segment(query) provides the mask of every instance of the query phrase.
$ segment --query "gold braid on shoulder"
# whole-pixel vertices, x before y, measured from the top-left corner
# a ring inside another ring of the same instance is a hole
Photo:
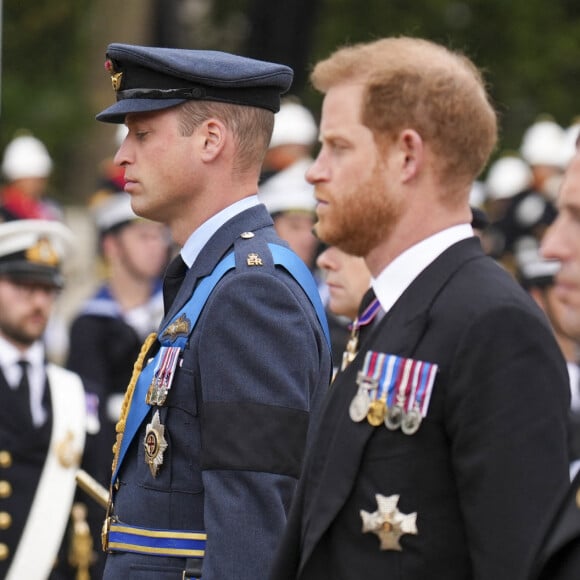
[[[113,452],[114,456],[112,466],[112,472],[114,473],[117,466],[121,444],[126,425],[126,421],[138,378],[143,368],[146,355],[157,338],[157,333],[152,333],[148,335],[143,344],[137,359],[134,364],[131,378],[124,396],[119,420],[116,425],[116,440],[113,446]]]

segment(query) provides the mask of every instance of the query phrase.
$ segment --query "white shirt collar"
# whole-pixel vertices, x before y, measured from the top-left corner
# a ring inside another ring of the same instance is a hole
[[[253,195],[242,199],[225,208],[213,216],[196,229],[190,236],[181,250],[181,255],[188,268],[191,268],[204,246],[218,229],[234,216],[260,203],[257,195]]]
[[[31,366],[44,366],[44,347],[41,341],[37,341],[28,349],[24,352],[22,352],[2,336],[0,334],[0,366],[5,370],[17,366],[19,360],[24,359],[28,360]]]
[[[448,248],[459,241],[473,236],[473,230],[470,224],[460,224],[441,231],[425,239],[409,248],[392,261],[371,283],[375,293],[384,311],[388,312],[399,298],[421,272]]]

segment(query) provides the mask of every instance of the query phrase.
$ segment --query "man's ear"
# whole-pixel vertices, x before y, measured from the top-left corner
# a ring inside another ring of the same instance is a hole
[[[227,129],[221,121],[211,118],[204,122],[199,132],[202,141],[201,146],[201,160],[206,162],[213,161],[221,152],[225,146],[227,133]]]
[[[397,142],[402,154],[402,161],[401,174],[403,183],[407,182],[412,179],[417,175],[423,164],[425,155],[424,145],[421,136],[415,130],[409,129],[402,131]]]

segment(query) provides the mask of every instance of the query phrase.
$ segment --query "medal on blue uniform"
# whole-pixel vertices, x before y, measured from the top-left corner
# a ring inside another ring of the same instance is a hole
[[[144,441],[145,455],[145,461],[149,466],[152,476],[156,478],[159,468],[163,462],[163,455],[168,446],[167,442],[164,436],[165,432],[165,426],[161,424],[158,410],[156,410],[153,416],[151,423],[147,424],[146,429],[146,433]]]
[[[146,396],[146,403],[149,405],[164,406],[167,396],[172,384],[175,372],[181,351],[181,347],[175,346],[161,346],[155,369],[153,374],[153,378]]]

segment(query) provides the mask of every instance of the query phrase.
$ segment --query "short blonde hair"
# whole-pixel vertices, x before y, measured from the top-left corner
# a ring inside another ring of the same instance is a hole
[[[261,108],[209,101],[194,101],[187,102],[180,106],[180,125],[183,136],[191,135],[203,122],[212,117],[220,120],[233,132],[237,147],[236,158],[234,162],[234,172],[243,173],[247,171],[261,167],[266,152],[271,138],[274,122],[274,115],[271,111]]]
[[[438,169],[440,178],[455,183],[466,184],[474,180],[483,170],[497,141],[497,116],[489,99],[482,74],[466,56],[424,39],[405,37],[397,37],[341,48],[325,60],[318,63],[311,74],[311,80],[316,89],[324,93],[333,86],[348,82],[360,82],[365,85],[360,121],[372,130],[378,143],[394,139],[405,129],[415,129],[439,159]]]

